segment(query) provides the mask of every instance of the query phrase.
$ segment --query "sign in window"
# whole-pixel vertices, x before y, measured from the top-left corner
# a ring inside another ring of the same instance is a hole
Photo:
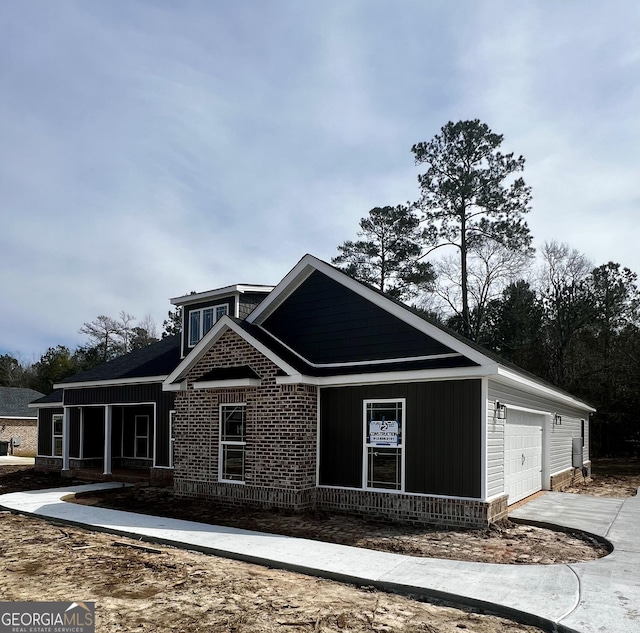
[[[402,436],[405,400],[370,400],[364,402],[365,428],[365,479],[367,488],[398,490],[403,490],[403,457]]]

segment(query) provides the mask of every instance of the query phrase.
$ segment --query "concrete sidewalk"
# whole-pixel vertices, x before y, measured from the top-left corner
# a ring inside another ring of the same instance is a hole
[[[640,602],[640,540],[633,534],[640,519],[640,505],[637,498],[620,500],[554,493],[549,493],[514,511],[513,516],[523,520],[535,520],[582,529],[610,539],[617,548],[612,555],[598,561],[567,565],[499,565],[414,557],[251,531],[66,503],[62,499],[77,492],[115,488],[123,484],[103,483],[40,491],[13,493],[0,496],[0,505],[9,509],[108,532],[304,573],[361,585],[368,585],[409,595],[440,598],[458,604],[477,607],[549,629],[562,631],[636,633],[640,631],[640,612],[633,610]]]
[[[0,466],[5,465],[34,465],[36,459],[32,457],[24,457],[18,456],[8,455],[6,456],[0,456]]]

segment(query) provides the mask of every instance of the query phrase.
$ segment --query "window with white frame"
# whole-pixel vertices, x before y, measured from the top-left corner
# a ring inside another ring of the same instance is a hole
[[[246,421],[246,404],[220,404],[220,440],[219,463],[219,477],[221,481],[244,482],[245,478]]]
[[[391,400],[364,400],[365,448],[364,463],[366,488],[396,490],[403,490],[404,484],[403,432],[405,403],[404,399]]]
[[[63,415],[59,414],[54,414],[52,417],[52,455],[60,458],[63,454]]]
[[[149,416],[145,415],[135,415],[135,429],[134,452],[134,457],[147,458],[149,457]]]
[[[175,410],[170,410],[169,413],[169,467],[172,468],[174,467],[174,445],[175,443],[174,430]]]
[[[223,304],[200,309],[191,310],[189,314],[189,346],[194,347],[222,316],[228,313],[229,306],[226,304]]]

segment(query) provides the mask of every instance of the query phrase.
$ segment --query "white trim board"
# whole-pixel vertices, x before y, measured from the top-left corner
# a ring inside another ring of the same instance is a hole
[[[167,378],[165,374],[160,376],[153,376],[129,378],[109,379],[103,380],[76,382],[78,383],[59,383],[52,385],[56,389],[65,389],[91,387],[106,386],[135,385],[136,384],[161,383]]]
[[[215,323],[211,330],[201,339],[191,352],[165,380],[163,384],[163,390],[170,391],[181,390],[173,387],[173,383],[183,380],[187,373],[200,361],[213,345],[218,340],[229,330],[233,331],[287,374],[298,374],[296,370],[247,332],[227,315],[225,315]]]
[[[261,325],[277,308],[282,303],[316,270],[320,272],[418,330],[446,346],[479,364],[494,363],[491,359],[468,345],[418,316],[405,307],[396,303],[388,298],[371,289],[311,255],[305,255],[296,266],[256,308],[247,318],[248,322]]]

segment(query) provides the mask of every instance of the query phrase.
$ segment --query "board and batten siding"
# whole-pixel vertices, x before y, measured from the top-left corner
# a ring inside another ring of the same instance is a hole
[[[38,409],[38,435],[37,454],[40,456],[51,456],[53,451],[53,429],[52,420],[54,415],[63,415],[63,408],[52,407],[54,408],[42,408]]]
[[[550,428],[546,429],[549,442],[549,461],[547,469],[550,477],[572,468],[572,438],[581,436],[583,419],[585,436],[584,461],[589,461],[589,411],[568,405],[537,394],[532,394],[511,386],[496,382],[490,379],[489,384],[487,410],[488,444],[488,497],[497,494],[504,484],[504,472],[498,462],[502,457],[499,453],[501,446],[504,450],[504,440],[499,437],[504,438],[504,420],[494,420],[494,409],[496,400],[508,405],[516,406],[550,415]],[[556,413],[562,417],[562,423],[558,425],[553,423],[553,418]]]
[[[163,391],[161,383],[148,383],[150,384],[109,386],[75,389],[64,389],[64,404],[73,407],[86,407],[84,414],[86,423],[88,422],[87,417],[93,415],[103,416],[103,412],[95,407],[109,404],[120,405],[133,405],[141,403],[155,403],[156,424],[154,440],[156,461],[154,466],[161,467],[170,467],[170,434],[169,413],[174,407],[175,393]],[[97,451],[98,446],[86,446],[91,442],[92,434],[85,431],[85,457],[90,456],[86,454],[88,448],[93,452]],[[153,416],[150,421],[153,425]],[[101,448],[98,454],[103,453]]]
[[[481,498],[481,380],[450,380],[418,383],[326,388],[321,389],[320,444],[320,486],[361,488],[364,433],[363,402],[370,399],[405,399],[406,406],[403,436],[406,463],[405,480],[405,492],[471,498]]]

